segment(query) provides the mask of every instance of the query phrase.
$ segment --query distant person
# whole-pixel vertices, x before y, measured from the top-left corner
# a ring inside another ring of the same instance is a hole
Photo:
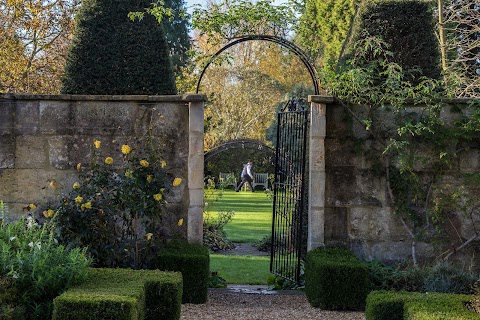
[[[252,170],[253,164],[252,160],[248,160],[247,164],[245,164],[241,173],[241,182],[235,191],[239,192],[243,185],[244,185],[247,181],[249,185],[252,192],[254,192],[253,182],[254,178]]]

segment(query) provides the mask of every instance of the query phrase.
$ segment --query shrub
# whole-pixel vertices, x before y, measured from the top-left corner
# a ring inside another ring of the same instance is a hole
[[[51,222],[39,227],[31,217],[7,225],[2,219],[0,226],[0,278],[1,282],[0,287],[2,306],[3,317],[14,316],[24,312],[25,319],[49,319],[52,311],[52,300],[70,287],[84,280],[91,261],[87,256],[85,250],[77,248],[69,249],[59,244],[55,237],[55,226]]]
[[[267,279],[267,283],[270,289],[273,290],[303,290],[305,287],[304,282],[305,282],[303,278],[304,274],[301,274],[301,278],[299,282],[297,284],[296,282],[278,275],[270,275]]]
[[[217,271],[213,271],[210,273],[210,277],[208,287],[211,288],[227,288],[227,283],[225,279],[219,275]]]
[[[129,12],[142,11],[151,4],[146,0],[137,1],[123,0],[114,1],[104,0],[85,0],[77,15],[77,23],[74,38],[66,62],[62,93],[75,94],[175,94],[176,90],[169,54],[169,50],[162,25],[158,23],[153,16],[147,15],[140,21],[131,21],[128,17]]]
[[[373,291],[367,296],[365,314],[366,312],[366,319],[371,320],[380,320],[384,319],[393,320],[404,320],[403,315],[404,301],[406,296],[407,298],[407,293],[403,292],[383,291]]]
[[[156,268],[160,270],[175,271],[181,272],[183,277],[183,290],[182,303],[205,303],[207,300],[209,277],[210,277],[209,266],[210,258],[208,248],[200,245],[176,242],[170,244],[164,249],[159,252]]]
[[[441,264],[432,268],[431,270],[424,280],[424,290],[427,292],[441,292],[446,293],[469,294],[473,292],[475,282],[479,280],[478,275],[464,272],[460,269],[448,264]]]
[[[182,276],[178,273],[166,272],[154,270],[108,269],[91,269],[87,281],[80,285],[69,290],[54,300],[55,307],[53,315],[53,320],[67,319],[71,320],[98,319],[144,319],[148,320],[159,319],[170,320],[179,319],[180,315],[182,288]]]
[[[222,230],[215,229],[214,226],[210,225],[206,229],[204,224],[203,239],[203,244],[213,251],[230,250],[235,248],[234,244],[228,239],[226,233]]]
[[[231,221],[235,213],[234,211],[220,211],[215,218],[209,211],[210,206],[209,206],[207,201],[205,201],[203,217],[203,244],[213,251],[226,250],[233,249],[234,247],[233,243],[228,239],[223,229],[225,225]],[[211,202],[217,201],[218,199],[222,197],[223,189],[221,189],[218,194],[214,189],[215,187],[213,180],[209,179],[209,183],[205,195],[205,199]]]
[[[386,290],[418,292],[439,292],[448,293],[467,294],[471,293],[475,283],[480,277],[470,272],[465,272],[453,265],[445,264],[441,264],[437,265],[432,268],[415,268],[411,266],[404,267],[400,266],[387,266],[377,261],[366,263],[369,271],[369,281],[371,286],[371,290]]]
[[[312,306],[330,310],[363,310],[365,306],[365,301],[368,291],[368,272],[366,266],[359,261],[349,250],[336,248],[318,248],[307,253],[305,264],[305,290],[308,300]]]
[[[261,240],[259,240],[253,243],[253,246],[259,251],[265,252],[269,252],[271,250],[272,242],[272,236],[270,235],[266,235],[268,236],[264,236]]]
[[[18,291],[13,284],[13,280],[7,277],[2,276],[0,279],[0,319],[7,320],[25,319],[25,311],[23,306],[18,305],[17,300]]]
[[[472,320],[477,320],[480,318],[478,314],[473,313],[472,311],[468,310],[467,305],[470,301],[472,297],[462,295],[448,294],[442,295],[438,294],[438,296],[435,294],[424,300],[416,300],[411,302],[407,302],[404,308],[404,319],[409,320],[449,320],[453,319]]]
[[[463,295],[436,293],[415,293],[383,291],[374,291],[368,295],[366,309],[366,319],[369,320],[414,320],[431,320],[464,319],[462,320],[479,319],[477,315],[467,309],[466,305],[471,300],[471,296]]]
[[[170,194],[183,181],[179,178],[172,179],[165,170],[166,163],[158,156],[153,147],[147,142],[136,149],[126,144],[121,146],[122,157],[110,154],[102,155],[101,142],[95,139],[91,166],[84,168],[80,163],[77,167],[79,173],[78,180],[73,186],[73,190],[63,194],[59,202],[54,205],[56,222],[62,241],[72,246],[88,246],[88,250],[94,258],[96,266],[107,267],[130,267],[135,269],[146,268],[155,264],[156,252],[166,243],[167,233],[171,233],[182,226],[184,220],[172,221],[170,216],[166,219],[166,205],[165,196]],[[43,215],[50,217],[47,209]]]
[[[408,266],[402,268],[402,265],[394,266],[388,266],[378,261],[367,262],[367,265],[369,273],[369,282],[371,286],[371,290],[384,290],[407,291],[424,291],[424,279],[428,273],[426,269],[421,269]]]

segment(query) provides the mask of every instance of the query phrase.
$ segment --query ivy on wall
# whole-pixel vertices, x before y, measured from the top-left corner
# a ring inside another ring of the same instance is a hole
[[[330,93],[336,96],[352,118],[363,126],[367,133],[363,141],[358,141],[361,147],[367,140],[375,142],[369,145],[368,151],[376,161],[381,173],[386,177],[388,193],[394,209],[410,237],[413,263],[417,264],[417,242],[425,242],[443,245],[436,258],[447,260],[456,252],[480,240],[480,200],[476,196],[480,188],[480,173],[461,174],[459,170],[460,158],[471,151],[480,149],[478,142],[480,131],[480,100],[471,100],[469,104],[454,106],[448,110],[444,101],[445,87],[442,81],[423,77],[416,85],[411,82],[411,71],[405,70],[393,60],[389,45],[381,39],[368,34],[356,43],[354,49],[355,55],[339,70],[323,69],[322,76],[323,85],[328,87]],[[464,232],[457,228],[459,220],[470,228]],[[443,114],[446,110],[451,114],[447,118]]]

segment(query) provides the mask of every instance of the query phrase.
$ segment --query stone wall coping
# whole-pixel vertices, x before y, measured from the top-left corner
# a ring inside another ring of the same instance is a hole
[[[467,104],[473,102],[480,102],[480,99],[474,98],[446,98],[439,100],[442,102],[449,104]],[[333,96],[313,95],[309,95],[308,98],[308,102],[321,103],[332,103],[338,100]]]
[[[173,95],[155,95],[151,96],[147,95],[80,95],[60,94],[56,95],[44,94],[19,94],[8,93],[4,94],[0,94],[0,100],[40,100],[75,101],[117,101],[162,102],[206,102],[208,97],[204,94],[195,94]]]
[[[331,103],[335,101],[335,98],[332,96],[327,96],[313,95],[309,95],[308,98],[308,102],[319,103]]]

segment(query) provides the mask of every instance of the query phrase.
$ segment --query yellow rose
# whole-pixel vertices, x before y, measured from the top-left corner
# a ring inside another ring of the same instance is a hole
[[[75,203],[82,203],[83,202],[83,198],[84,197],[78,196],[74,199],[75,201]]]
[[[133,178],[133,171],[126,171],[125,174],[125,176],[129,178]]]
[[[125,155],[129,154],[131,150],[131,149],[128,145],[124,144],[126,145],[122,145],[121,150],[121,152]]]
[[[35,210],[37,207],[34,203],[30,203],[32,204],[29,204],[28,208],[29,206],[29,210],[32,209],[30,210]]]
[[[57,184],[55,180],[52,180],[49,185],[53,188],[56,188],[57,186]]]
[[[162,160],[161,162],[161,166],[163,169],[166,165],[166,162]]]
[[[156,194],[153,195],[153,196],[156,201],[158,201],[162,200],[162,196],[163,198],[162,194],[158,193]]]
[[[78,163],[76,167],[77,171],[80,171],[81,169],[81,165],[82,167],[81,163]]]
[[[149,166],[149,162],[143,159],[144,160],[140,160],[140,165],[143,167],[147,167]]]
[[[81,209],[82,211],[86,209],[91,209],[92,207],[92,205],[90,201],[88,202],[87,202],[81,205]]]
[[[97,140],[94,140],[93,145],[94,143],[95,148],[98,149],[101,147],[101,141]]]
[[[149,183],[153,181],[153,175],[147,175],[147,178],[146,179],[148,183]]]
[[[147,233],[145,236],[147,241],[150,241],[152,239],[153,235],[153,233]]]
[[[177,226],[182,226],[184,221],[182,217],[181,220],[180,218],[177,224],[179,225]]]
[[[79,189],[80,187],[80,183],[76,182],[73,184],[73,189]]]
[[[182,179],[177,177],[178,178],[175,178],[173,182],[173,186],[176,187],[180,185],[182,181]]]
[[[46,218],[52,218],[54,214],[54,210],[50,209],[48,210],[43,211],[43,216]]]
[[[105,158],[105,162],[108,166],[109,165],[113,164],[113,158],[111,157],[107,157]]]

